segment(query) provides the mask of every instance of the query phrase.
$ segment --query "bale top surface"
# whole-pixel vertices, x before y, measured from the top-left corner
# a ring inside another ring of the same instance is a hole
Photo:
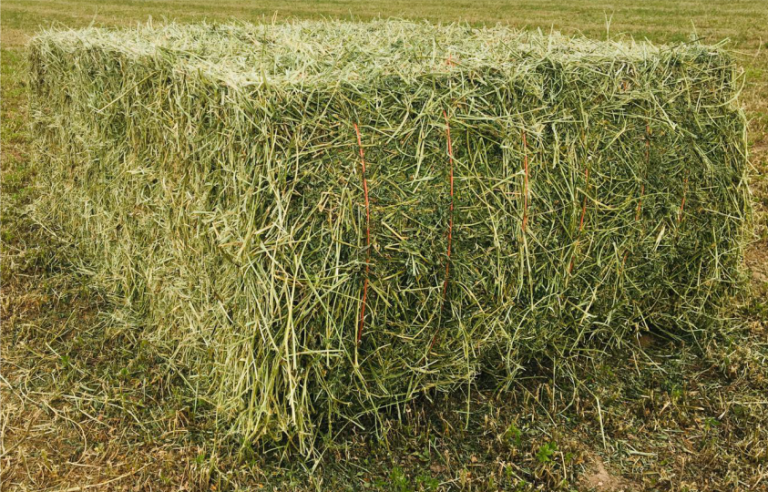
[[[493,67],[500,72],[515,70],[527,59],[548,59],[553,64],[637,63],[656,59],[665,50],[704,56],[718,53],[700,45],[666,47],[644,42],[608,42],[563,36],[558,33],[523,32],[502,27],[477,29],[462,25],[435,26],[427,23],[381,21],[370,23],[306,22],[257,26],[246,24],[181,26],[172,24],[157,27],[149,25],[129,30],[92,28],[74,31],[55,31],[38,36],[35,42],[48,41],[63,49],[101,49],[137,59],[144,57],[162,58],[181,67],[194,68],[234,85],[245,85],[270,83],[283,85],[317,83],[324,80],[335,82],[390,76],[406,78],[427,77],[431,74]]]

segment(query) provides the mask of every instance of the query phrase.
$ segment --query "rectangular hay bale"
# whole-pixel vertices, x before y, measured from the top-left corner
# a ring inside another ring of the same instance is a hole
[[[528,357],[567,352],[589,343],[610,349],[642,330],[696,334],[720,319],[738,288],[748,210],[745,118],[736,103],[740,79],[733,58],[716,46],[602,42],[504,29],[378,20],[371,23],[302,22],[274,25],[151,25],[125,30],[90,29],[44,32],[30,43],[31,83],[38,156],[48,189],[37,210],[43,220],[69,233],[91,261],[99,284],[146,317],[145,337],[162,348],[240,439],[288,438],[304,451],[311,449],[320,427],[353,421],[402,404],[428,390],[448,391],[471,381],[481,370],[501,378],[513,376]]]

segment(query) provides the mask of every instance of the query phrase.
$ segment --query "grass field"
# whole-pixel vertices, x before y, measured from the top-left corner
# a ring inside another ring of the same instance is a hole
[[[241,1],[54,1],[4,0],[0,9],[2,58],[1,85],[2,248],[0,458],[1,490],[396,490],[685,490],[689,491],[768,490],[768,177],[768,0],[722,2],[654,0],[632,3],[584,0],[564,1],[445,0],[370,2],[355,0],[267,0],[257,4]],[[741,299],[733,330],[702,341],[674,342],[646,336],[620,351],[529,366],[515,387],[502,393],[482,383],[469,395],[438,396],[413,403],[402,417],[383,429],[387,441],[378,441],[370,431],[348,430],[316,463],[305,463],[266,449],[232,449],[218,442],[215,425],[197,414],[195,400],[147,343],[124,328],[142,321],[124,318],[103,294],[90,285],[74,248],[28,214],[30,205],[44,190],[36,186],[39,170],[32,164],[27,115],[25,43],[38,29],[53,26],[124,25],[149,20],[250,20],[297,17],[364,18],[391,16],[484,24],[499,22],[522,28],[579,32],[594,38],[644,37],[656,42],[687,41],[693,33],[711,43],[728,37],[746,73],[742,102],[748,114],[752,169],[751,185],[755,206],[755,237],[747,257],[752,292]]]

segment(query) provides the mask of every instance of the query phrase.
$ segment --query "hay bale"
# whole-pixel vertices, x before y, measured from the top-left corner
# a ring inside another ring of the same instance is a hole
[[[367,421],[361,417],[402,404],[429,389],[445,391],[470,382],[481,370],[504,379],[515,373],[527,357],[572,351],[588,341],[608,349],[649,328],[675,335],[706,330],[720,318],[740,283],[740,264],[749,209],[744,116],[736,104],[740,79],[733,58],[716,46],[605,42],[507,30],[382,21],[371,23],[306,22],[278,25],[146,26],[128,30],[89,29],[43,33],[30,43],[31,79],[39,153],[49,190],[40,208],[44,220],[69,232],[90,258],[101,286],[146,315],[146,337],[165,349],[192,387],[211,402],[236,435],[248,439],[288,437],[304,451],[311,449],[320,427]]]

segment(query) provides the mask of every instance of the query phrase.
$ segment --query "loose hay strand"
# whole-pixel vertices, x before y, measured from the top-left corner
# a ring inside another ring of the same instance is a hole
[[[361,136],[357,123],[355,123],[354,127],[356,134],[360,153],[361,175],[363,185],[365,204],[366,226],[366,257],[365,274],[363,284],[359,326],[355,343],[359,344],[361,340],[363,332],[365,319],[365,313],[368,290],[368,284],[370,272],[370,249],[371,245],[370,226],[370,208],[367,183],[364,150],[362,143]]]

